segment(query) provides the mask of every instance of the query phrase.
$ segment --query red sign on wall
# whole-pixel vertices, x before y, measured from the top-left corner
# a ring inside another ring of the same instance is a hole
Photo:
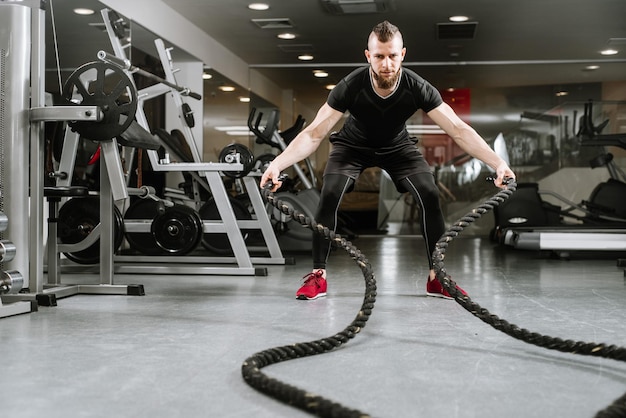
[[[424,134],[421,138],[420,144],[423,149],[424,155],[428,163],[432,166],[440,166],[449,162],[455,157],[464,153],[448,135],[442,135]],[[457,115],[466,122],[469,123],[471,108],[471,90],[467,89],[454,89],[441,92],[442,97],[445,102],[450,105]],[[424,124],[429,125],[435,123],[425,115],[424,120]]]

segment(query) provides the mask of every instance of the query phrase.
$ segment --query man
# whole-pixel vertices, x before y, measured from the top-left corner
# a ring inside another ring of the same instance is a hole
[[[340,131],[330,134],[330,140],[333,145],[324,174],[316,221],[333,230],[336,228],[338,207],[345,193],[350,191],[359,175],[365,168],[376,166],[387,171],[399,192],[410,192],[422,210],[421,226],[425,240],[430,271],[426,287],[427,295],[452,299],[436,277],[433,267],[432,254],[436,243],[445,231],[444,220],[439,201],[439,194],[432,171],[407,132],[406,121],[420,108],[467,153],[481,160],[495,170],[497,176],[493,183],[502,188],[504,177],[514,179],[515,175],[509,167],[470,126],[460,119],[432,85],[410,70],[401,68],[406,53],[401,33],[395,25],[385,21],[374,27],[368,38],[368,46],[364,53],[370,66],[357,69],[341,80],[331,92],[314,119],[267,168],[260,181],[261,188],[270,180],[273,184],[273,192],[280,186],[279,176],[281,171],[312,154],[346,111],[349,115]],[[313,271],[304,276],[304,283],[296,294],[297,299],[310,300],[325,296],[327,291],[326,264],[331,244],[318,234],[313,235]]]

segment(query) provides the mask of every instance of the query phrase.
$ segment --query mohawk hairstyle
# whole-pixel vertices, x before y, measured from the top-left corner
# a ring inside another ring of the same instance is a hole
[[[397,35],[401,36],[399,28],[386,20],[380,23],[379,23],[372,29],[372,33],[376,36],[379,41],[384,42],[388,42],[394,38]]]

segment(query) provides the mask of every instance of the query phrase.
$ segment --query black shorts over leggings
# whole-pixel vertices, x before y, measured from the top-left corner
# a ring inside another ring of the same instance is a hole
[[[407,142],[388,148],[376,149],[347,146],[339,142],[333,144],[325,170],[323,175],[332,174],[342,174],[356,180],[364,169],[371,167],[379,167],[385,170],[390,176],[399,192],[406,192],[405,188],[400,184],[401,180],[413,174],[433,172],[430,167],[413,141],[405,141]]]
[[[438,240],[445,230],[443,215],[439,203],[438,189],[432,171],[414,143],[407,143],[392,149],[379,150],[365,149],[356,149],[342,145],[336,145],[331,153],[324,175],[319,206],[316,215],[316,221],[335,231],[337,224],[337,212],[343,196],[351,190],[361,172],[366,168],[375,166],[384,169],[391,176],[398,191],[410,193],[421,208],[420,222],[425,240],[429,269],[433,268],[432,253]],[[313,234],[313,269],[324,269],[331,249],[331,243],[319,235]]]

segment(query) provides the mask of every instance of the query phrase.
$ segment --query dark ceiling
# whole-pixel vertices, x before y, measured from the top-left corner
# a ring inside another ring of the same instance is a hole
[[[456,0],[336,0],[344,4],[344,9],[382,9],[373,13],[349,13],[337,14],[324,5],[328,0],[267,0],[269,11],[254,11],[247,8],[248,0],[161,0],[250,65],[260,71],[282,88],[303,93],[321,90],[323,85],[336,82],[352,68],[365,62],[363,53],[368,35],[373,25],[387,19],[401,28],[408,52],[404,63],[440,88],[455,87],[493,87],[539,85],[557,85],[626,80],[626,0],[525,0],[521,1],[487,0],[478,1]],[[90,16],[76,16],[70,10],[77,6],[92,7],[98,10],[104,7],[96,0],[53,0],[61,68],[70,69],[95,58],[95,51],[102,48],[108,49],[107,39],[97,25],[101,20],[100,13]],[[461,14],[469,16],[471,25],[449,26],[448,16]],[[330,77],[322,81],[312,76],[313,69],[325,69]],[[298,38],[287,41],[278,39],[276,35],[283,31],[293,32]],[[610,46],[620,51],[616,56],[604,57],[598,52]],[[303,51],[311,53],[315,58],[312,62],[298,61],[297,54]],[[270,19],[277,28],[261,28],[267,21],[257,24],[252,19]],[[48,70],[57,67],[49,50],[47,64]],[[584,69],[589,64],[597,64],[600,68],[592,71]]]

